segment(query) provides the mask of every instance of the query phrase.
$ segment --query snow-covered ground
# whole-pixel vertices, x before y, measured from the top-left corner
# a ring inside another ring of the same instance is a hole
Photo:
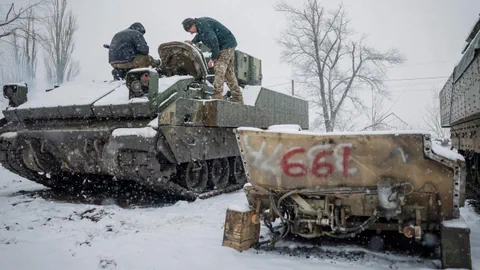
[[[101,205],[76,203],[70,200],[45,199],[40,196],[32,196],[32,191],[40,190],[44,188],[12,174],[0,167],[0,269],[10,270],[17,269],[45,269],[52,270],[63,269],[209,269],[276,269],[429,269],[434,268],[439,262],[401,255],[386,255],[369,251],[359,247],[322,247],[324,249],[345,254],[347,256],[330,256],[314,255],[292,256],[273,251],[258,251],[252,249],[241,253],[226,247],[222,247],[223,227],[226,209],[232,205],[242,205],[247,201],[241,191],[191,203],[181,202],[161,207],[155,206],[133,208],[124,208],[110,204]],[[472,256],[474,269],[480,269],[480,216],[475,213],[471,207],[465,207],[462,212],[471,228]],[[298,246],[287,242],[279,244],[294,253]]]

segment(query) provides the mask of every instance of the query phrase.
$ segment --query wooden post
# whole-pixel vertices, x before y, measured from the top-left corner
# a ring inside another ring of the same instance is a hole
[[[292,87],[291,91],[292,89],[292,96],[296,95],[295,94],[294,89],[294,80],[291,80]]]

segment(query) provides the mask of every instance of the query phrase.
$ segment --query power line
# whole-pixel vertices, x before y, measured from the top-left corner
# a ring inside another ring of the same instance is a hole
[[[424,80],[428,80],[445,79],[449,77],[450,76],[437,76],[433,77],[423,77],[409,78],[391,79],[383,80],[386,81],[409,81]],[[273,85],[267,86],[264,87],[271,87],[284,85],[289,84],[291,84],[291,80],[287,82],[281,83]],[[308,83],[296,81],[294,82],[302,84],[306,84]]]
[[[410,78],[394,79],[383,80],[386,81],[407,81],[422,80],[426,80],[443,79],[448,78],[448,76],[439,76],[435,77],[426,77]]]
[[[397,68],[405,67],[420,66],[436,64],[447,63],[452,63],[456,61],[446,61],[447,60],[443,61],[427,62],[414,64],[406,65],[400,65],[389,67],[387,67],[388,69]]]

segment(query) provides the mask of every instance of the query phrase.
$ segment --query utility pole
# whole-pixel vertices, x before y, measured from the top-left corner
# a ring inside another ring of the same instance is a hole
[[[295,94],[294,89],[294,81],[292,78],[291,82],[291,86],[292,96],[296,95]]]

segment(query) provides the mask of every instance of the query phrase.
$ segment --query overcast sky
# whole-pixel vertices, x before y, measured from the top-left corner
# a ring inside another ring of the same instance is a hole
[[[271,88],[280,91],[287,91],[290,87],[288,83],[292,76],[292,69],[287,65],[281,63],[280,54],[281,49],[274,41],[285,26],[283,15],[274,11],[273,6],[278,1],[270,0],[207,0],[201,1],[185,0],[70,0],[71,7],[78,16],[79,26],[75,58],[81,61],[82,71],[76,80],[110,79],[111,68],[108,63],[108,51],[101,46],[105,43],[109,43],[114,33],[127,27],[136,20],[143,23],[147,30],[145,37],[150,46],[150,53],[158,59],[158,44],[175,40],[182,41],[193,37],[182,29],[181,21],[185,18],[207,16],[215,18],[227,26],[235,35],[239,44],[239,49],[262,59],[264,79],[263,86],[282,85]],[[418,78],[448,76],[459,59],[467,34],[478,18],[480,11],[480,0],[350,0],[327,0],[320,2],[330,8],[335,8],[343,1],[355,31],[368,34],[367,43],[379,49],[397,48],[407,57],[407,61],[403,67],[392,68],[388,72],[389,79]],[[414,127],[420,127],[422,123],[421,117],[427,104],[431,101],[430,89],[441,89],[446,79],[435,80],[391,81],[386,84],[393,93],[392,100],[401,96],[393,111]],[[298,6],[304,1],[296,0],[285,1]],[[364,91],[366,100],[370,97],[369,91]],[[0,0],[0,3],[8,3],[12,0]]]

